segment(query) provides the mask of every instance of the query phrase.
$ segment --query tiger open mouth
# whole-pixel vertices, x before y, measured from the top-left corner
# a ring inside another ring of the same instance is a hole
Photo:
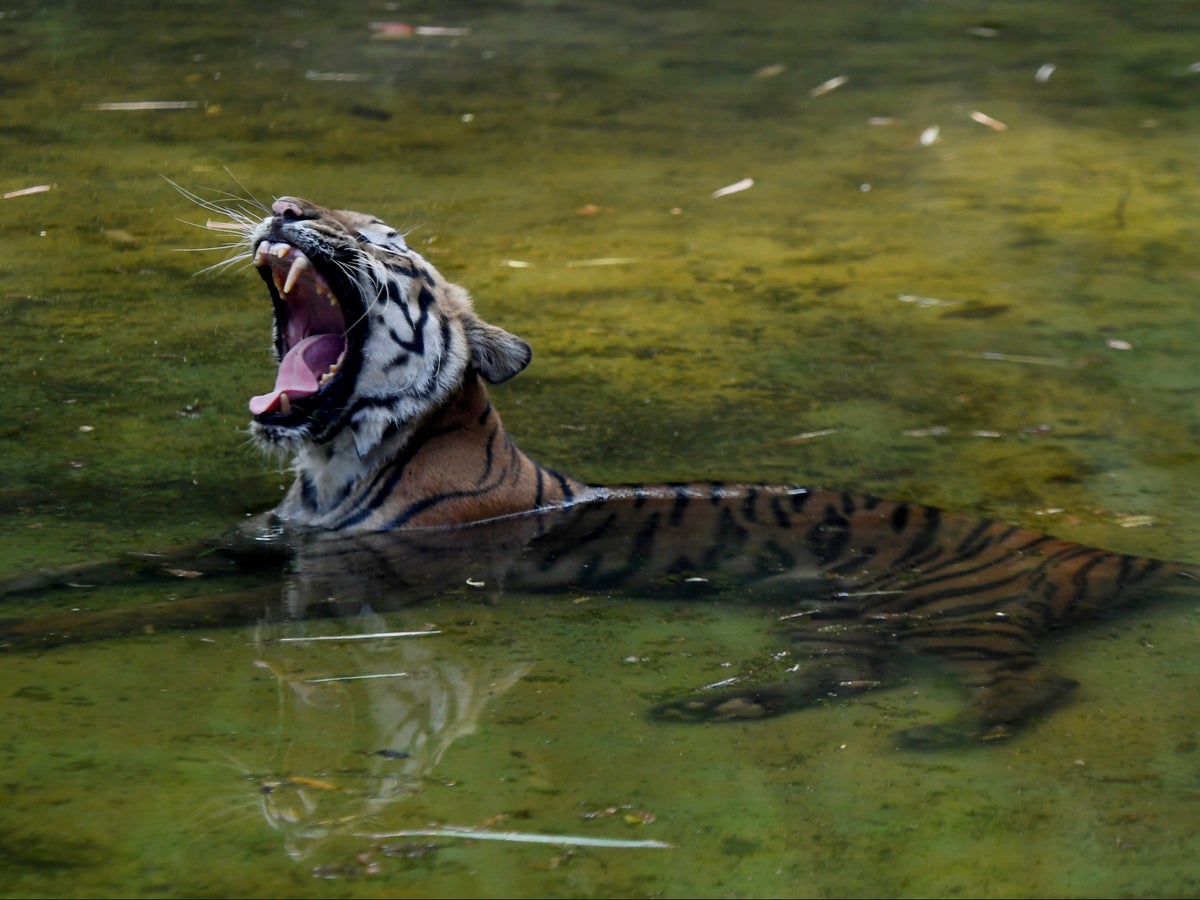
[[[326,278],[302,250],[287,241],[274,241],[269,237],[259,243],[254,254],[254,264],[271,290],[275,316],[275,350],[280,361],[274,386],[270,392],[252,397],[249,402],[249,411],[260,421],[283,425],[288,420],[312,420],[333,397],[333,387],[345,372],[350,340],[343,303]],[[320,417],[328,423],[335,409]]]

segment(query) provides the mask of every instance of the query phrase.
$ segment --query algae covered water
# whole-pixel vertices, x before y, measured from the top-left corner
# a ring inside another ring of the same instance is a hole
[[[291,4],[268,12],[222,2],[14,3],[0,10],[0,301],[4,325],[0,572],[72,563],[208,537],[277,502],[289,476],[246,444],[247,399],[271,387],[269,303],[247,260],[224,266],[223,237],[170,181],[219,204],[258,208],[285,193],[380,215],[473,297],[481,314],[533,343],[534,365],[492,397],[516,440],[537,459],[591,481],[748,480],[856,489],[997,518],[1127,552],[1200,562],[1198,165],[1200,12],[1177,3],[602,3],[516,2]],[[466,593],[383,618],[155,633],[38,653],[0,653],[3,778],[0,863],[6,896],[1194,896],[1200,877],[1193,846],[1200,794],[1196,594],[1164,595],[1043,650],[1049,664],[1083,682],[1070,700],[1010,742],[931,755],[895,749],[894,731],[954,714],[963,698],[942,675],[914,664],[894,689],[766,722],[693,728],[646,721],[656,697],[710,682],[777,647],[771,609],[582,597],[505,597],[493,607]],[[4,616],[160,602],[206,590],[185,578],[174,588],[87,589],[12,604]],[[442,634],[383,643],[279,640],[432,626]],[[586,839],[546,844],[445,836],[453,828]]]

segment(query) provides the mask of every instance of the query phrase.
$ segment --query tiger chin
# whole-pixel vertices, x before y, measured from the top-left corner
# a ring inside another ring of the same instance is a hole
[[[491,404],[486,385],[510,380],[530,363],[528,343],[478,317],[467,295],[406,244],[402,235],[376,217],[284,196],[261,221],[241,221],[241,246],[266,284],[273,312],[276,373],[272,388],[250,399],[251,434],[265,450],[293,455],[295,478],[282,502],[269,515],[194,553],[139,561],[136,577],[166,577],[181,569],[215,575],[274,564],[291,568],[281,608],[286,616],[352,613],[358,604],[404,606],[464,584],[498,584],[521,591],[597,590],[638,596],[727,597],[780,604],[789,649],[749,664],[714,685],[663,699],[652,714],[666,721],[741,721],[765,718],[894,684],[891,663],[901,654],[917,654],[956,675],[967,693],[966,706],[952,721],[905,730],[900,742],[916,748],[1005,738],[1070,692],[1076,682],[1045,668],[1037,658],[1038,639],[1053,629],[1093,619],[1179,576],[1195,579],[1197,568],[1093,548],[993,521],[862,495],[794,486],[699,483],[605,486],[587,484],[533,461],[514,444]],[[217,595],[191,604],[0,624],[0,646],[40,644],[200,622],[253,622],[262,610],[236,595]],[[0,594],[127,578],[131,571],[109,566],[0,578]]]

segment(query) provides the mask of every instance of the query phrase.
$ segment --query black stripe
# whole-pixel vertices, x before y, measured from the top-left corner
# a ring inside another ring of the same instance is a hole
[[[805,541],[815,558],[823,565],[827,565],[837,560],[842,556],[850,542],[850,522],[842,516],[833,503],[827,503],[821,521],[809,529],[805,536]]]
[[[769,504],[776,526],[782,528],[791,528],[792,524],[790,517],[784,509],[780,497],[776,496],[772,496]]]
[[[897,565],[925,552],[932,546],[941,526],[940,511],[929,507],[921,507],[924,519],[905,552],[896,561]]]
[[[686,489],[680,486],[675,492],[674,501],[671,507],[669,515],[668,524],[673,527],[678,527],[683,523],[686,510],[690,503],[690,498]]]
[[[747,491],[742,503],[742,512],[744,520],[751,523],[755,523],[758,521],[756,505],[759,493],[757,488],[750,487]]]

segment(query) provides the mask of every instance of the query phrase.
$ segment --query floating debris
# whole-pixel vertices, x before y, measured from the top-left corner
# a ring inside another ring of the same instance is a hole
[[[302,787],[306,787],[318,790],[330,792],[341,792],[343,789],[335,784],[326,780],[302,775],[294,775],[292,776],[285,776],[279,783],[267,782],[270,784],[275,784]]]
[[[191,109],[199,106],[198,101],[131,101],[127,102],[109,102],[94,104],[85,108],[93,110],[106,111],[146,111]]]
[[[1056,65],[1052,63],[1046,63],[1039,67],[1035,74],[1035,81],[1039,83],[1046,83],[1049,79],[1056,69]]]
[[[453,37],[464,36],[470,34],[470,29],[463,27],[423,26],[415,26],[408,23],[392,21],[394,22],[369,22],[369,27],[373,33],[373,39],[382,40],[395,40],[404,39],[415,36]]]
[[[908,437],[925,437],[942,436],[950,434],[950,428],[943,426],[935,426],[923,429],[916,429],[903,431],[902,435]]]
[[[849,77],[845,75],[840,75],[829,79],[813,88],[809,92],[809,97],[817,97],[834,90],[842,86],[848,82]]]
[[[968,358],[979,359],[991,361],[1000,361],[1060,367],[1069,367],[1070,363],[1061,359],[999,353],[1000,352],[981,352],[951,351],[952,355]]]
[[[342,82],[365,82],[371,80],[372,76],[362,73],[322,72],[310,69],[305,72],[305,79],[313,81]]]
[[[441,634],[441,630],[427,630],[423,631],[406,631],[371,633],[343,635],[307,636],[297,637],[282,637],[277,640],[282,643],[292,643],[320,641],[345,641],[377,639],[415,637]]]
[[[886,116],[873,116],[868,118],[868,125],[873,126],[889,126],[895,124],[896,120],[894,117]]]
[[[1125,351],[1132,350],[1133,346],[1130,342],[1123,340],[1110,338],[1106,340],[1106,346],[1111,349]]]
[[[900,294],[896,296],[902,302],[913,304],[921,308],[953,306],[958,305],[961,301],[952,301],[920,295],[906,294]]]
[[[968,26],[963,32],[969,36],[985,39],[994,39],[998,37],[1000,33],[997,29],[986,26]]]
[[[918,144],[924,147],[931,146],[939,140],[940,134],[940,126],[935,125],[927,128],[922,131],[918,139]]]
[[[407,841],[399,844],[384,844],[379,849],[385,856],[394,858],[413,859],[420,858],[435,852],[440,849],[442,845],[412,841]]]
[[[985,126],[997,131],[1004,131],[1008,129],[1008,125],[980,111],[974,110],[969,113],[969,117],[974,121]]]
[[[599,258],[567,261],[565,265],[569,268],[625,265],[641,262],[639,258],[629,257],[607,257],[605,258]]]
[[[106,238],[114,243],[129,246],[137,244],[139,242],[138,238],[128,231],[124,229],[100,229],[105,238]]]
[[[756,70],[753,74],[754,79],[767,79],[776,77],[782,74],[786,69],[786,65],[777,63],[764,66]]]
[[[43,184],[7,192],[2,195],[2,199],[9,199],[24,196],[47,192],[51,190],[54,186],[53,184]]]
[[[1156,524],[1157,520],[1155,516],[1149,515],[1130,514],[1118,516],[1115,521],[1119,526],[1127,528],[1152,526]]]
[[[389,678],[403,678],[412,677],[410,672],[396,672],[394,673],[383,673],[367,674],[348,676],[335,676],[305,679],[303,683],[310,684],[318,684],[349,681],[382,679]]]
[[[748,177],[739,181],[718,189],[710,195],[714,199],[741,192],[750,189],[755,183],[753,178]]]
[[[512,268],[524,269],[527,268],[532,268],[534,264],[527,261],[512,259],[504,259],[500,261],[500,265]]]
[[[617,815],[621,815],[626,822],[632,825],[653,823],[657,818],[655,814],[645,810],[637,809],[627,804],[617,806],[610,806],[600,809],[583,813],[579,816],[585,820],[590,820]]]
[[[604,848],[637,848],[674,849],[674,844],[655,840],[635,840],[567,835],[537,834],[518,832],[499,832],[461,827],[447,827],[445,828],[415,829],[395,832],[359,834],[355,836],[376,840],[418,837],[443,837],[476,840],[491,840],[524,843],[547,844]]]
[[[826,429],[802,433],[792,436],[780,439],[775,443],[796,444],[808,443],[815,439],[837,433],[840,430],[835,428]]]

